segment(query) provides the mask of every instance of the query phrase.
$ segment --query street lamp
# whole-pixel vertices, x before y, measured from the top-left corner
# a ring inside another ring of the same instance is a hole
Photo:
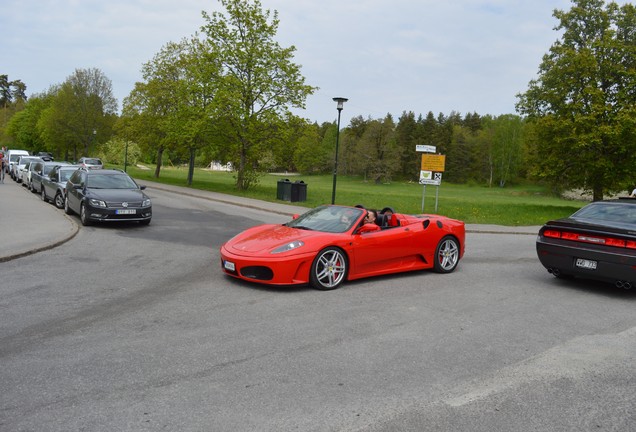
[[[127,168],[128,160],[127,162],[128,156],[128,140],[126,137],[125,146],[125,152],[124,167],[124,171],[127,172]]]
[[[331,205],[335,204],[336,184],[337,180],[338,160],[339,139],[340,129],[340,120],[341,112],[343,108],[344,102],[348,101],[348,98],[336,97],[332,99],[337,103],[338,116],[337,125],[336,147],[335,154],[335,160],[333,176],[333,185]]]

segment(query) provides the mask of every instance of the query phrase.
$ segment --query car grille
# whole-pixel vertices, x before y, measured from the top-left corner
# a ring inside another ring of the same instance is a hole
[[[119,201],[120,202],[108,202],[107,205],[110,208],[120,209],[127,208],[137,208],[142,206],[142,201],[125,201],[127,202],[127,206],[125,207],[123,206],[123,202]]]

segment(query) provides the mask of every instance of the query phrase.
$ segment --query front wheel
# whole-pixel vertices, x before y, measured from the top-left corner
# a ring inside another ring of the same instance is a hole
[[[312,264],[310,272],[310,284],[313,288],[321,290],[329,290],[336,289],[346,278],[348,267],[347,259],[343,252],[338,248],[332,247],[328,247],[318,253]]]
[[[441,240],[436,249],[435,256],[434,270],[439,273],[449,273],[455,270],[459,262],[460,250],[458,242],[453,236],[446,236]]]
[[[64,210],[67,215],[71,215],[73,212],[69,206],[68,200],[68,196],[66,196],[64,200]]]
[[[82,224],[82,225],[87,226],[91,225],[91,222],[89,218],[87,213],[86,206],[83,202],[80,208],[80,220]]]

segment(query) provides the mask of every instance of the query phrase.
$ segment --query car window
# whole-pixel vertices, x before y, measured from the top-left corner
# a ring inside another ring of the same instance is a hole
[[[112,189],[136,189],[137,187],[136,183],[126,174],[107,175],[97,174],[92,174],[88,177],[87,184],[87,188]]]
[[[75,171],[71,176],[69,179],[69,181],[73,184],[79,184],[81,179],[81,172],[77,171]]]
[[[625,204],[597,203],[595,204],[591,204],[581,209],[571,216],[575,218],[590,219],[600,221],[619,222],[636,224],[636,205]]]
[[[69,180],[69,179],[76,170],[59,170],[58,173],[60,182],[65,182]]]
[[[302,215],[298,218],[287,223],[286,226],[302,229],[308,229],[318,231],[336,233],[340,233],[348,231],[362,214],[362,210],[356,208],[333,206],[320,206]]]

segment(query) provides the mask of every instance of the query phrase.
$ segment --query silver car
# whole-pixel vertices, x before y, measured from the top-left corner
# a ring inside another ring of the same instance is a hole
[[[27,163],[35,161],[41,161],[40,157],[30,156],[21,156],[18,161],[13,167],[15,171],[14,178],[18,183],[22,183],[27,178],[28,168]]]
[[[52,200],[56,207],[60,209],[64,209],[64,204],[66,193],[66,185],[68,180],[74,172],[78,169],[78,165],[56,165],[48,175],[42,177],[41,197],[43,201],[48,201]]]

